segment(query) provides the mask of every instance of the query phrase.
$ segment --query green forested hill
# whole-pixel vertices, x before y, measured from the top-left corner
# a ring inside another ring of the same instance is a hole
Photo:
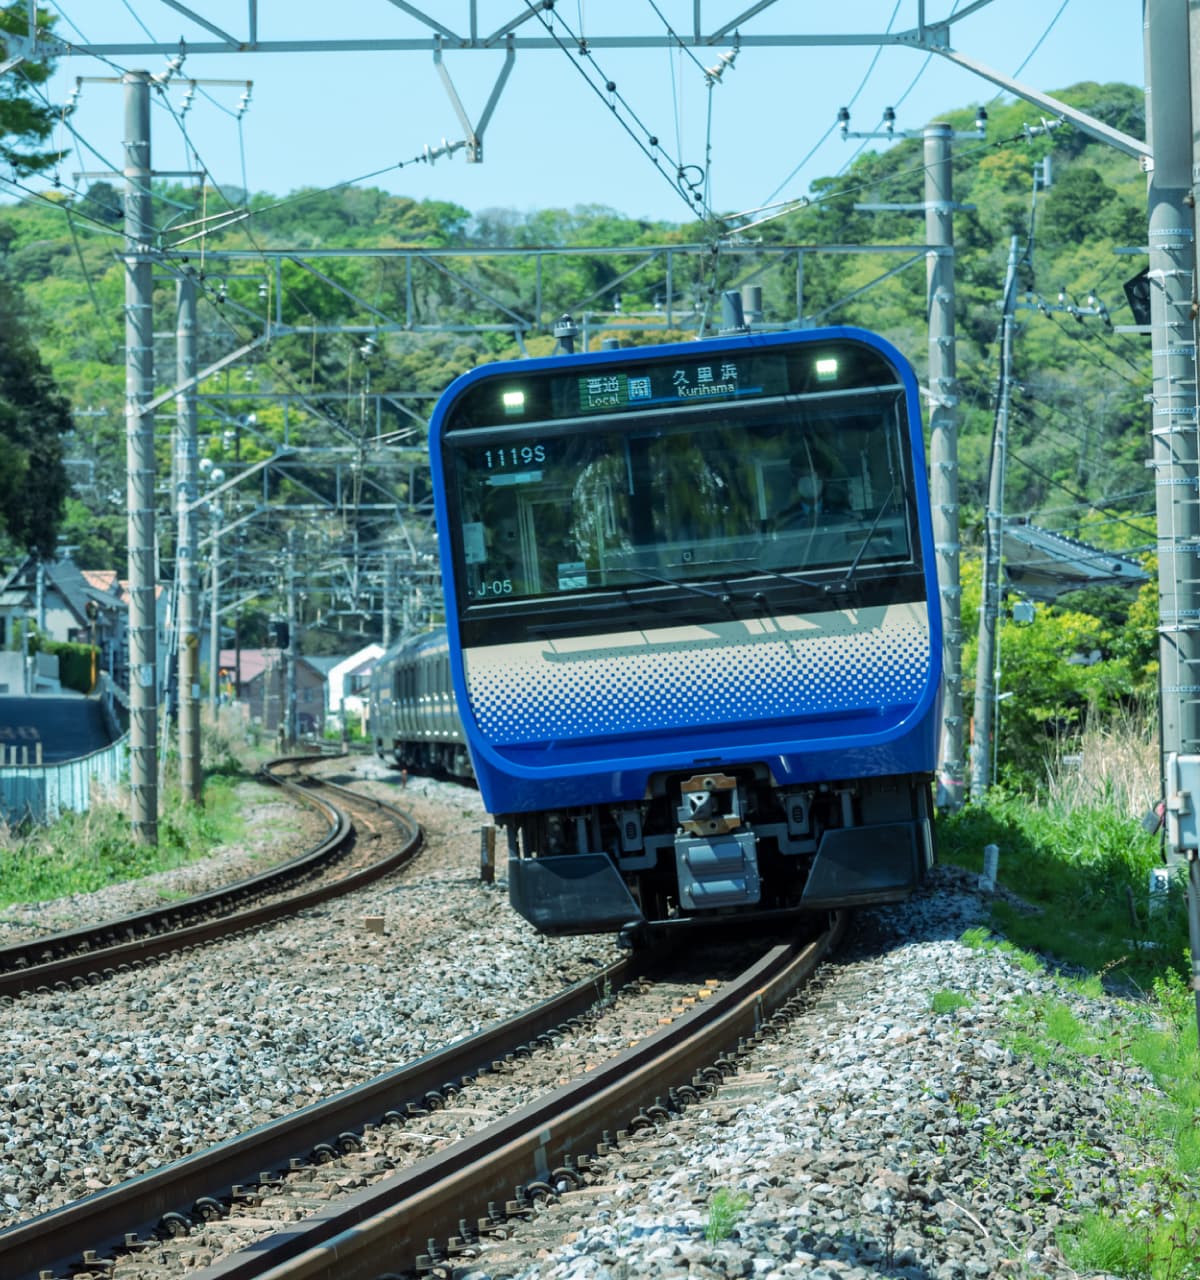
[[[155,299],[163,386],[173,372],[171,271],[190,266],[204,277],[206,360],[253,333],[267,307],[280,305],[284,323],[372,324],[372,314],[403,319],[407,302],[422,325],[493,322],[500,319],[481,292],[521,307],[536,291],[533,262],[516,255],[453,265],[453,274],[427,275],[413,288],[400,266],[360,259],[325,261],[320,268],[375,309],[370,313],[298,266],[285,266],[281,304],[264,265],[239,262],[229,278],[215,274],[205,254],[220,248],[519,248],[558,245],[642,245],[709,241],[713,227],[642,223],[600,207],[520,213],[410,200],[370,189],[300,190],[283,198],[259,193],[248,202],[254,216],[220,228],[243,193],[163,187],[155,204],[166,264]],[[987,142],[956,142],[955,196],[975,210],[956,215],[959,363],[963,392],[964,499],[969,509],[981,506],[997,373],[998,308],[1011,236],[1022,239],[1022,295],[1103,304],[1116,324],[1132,320],[1121,286],[1145,264],[1114,249],[1145,244],[1145,179],[1134,162],[1065,125],[1048,136],[1023,139],[1024,127],[1040,123],[1031,107],[1017,103],[992,108]],[[1039,513],[1049,523],[1073,530],[1086,516],[1085,500],[1126,513],[1150,510],[1144,468],[1149,355],[1143,338],[1115,334],[1100,319],[1022,309],[1017,346],[1009,509]],[[120,194],[101,182],[80,198],[0,207],[0,250],[7,279],[24,290],[42,354],[81,417],[79,446],[97,463],[104,489],[121,488],[123,353]],[[812,205],[741,234],[741,244],[920,244],[923,219],[907,212],[857,212],[855,203],[914,203],[922,200],[921,140],[915,137],[857,157],[844,174],[814,184]],[[387,334],[370,375],[376,388],[438,392],[454,374],[480,360],[518,352],[504,334]],[[663,294],[664,268],[655,264],[604,292],[636,259],[561,260],[542,282],[545,315],[610,308],[618,291],[625,313],[651,313]],[[331,335],[282,340],[250,362],[256,391],[355,383],[353,342]],[[925,361],[924,272],[919,264],[826,314],[886,333],[922,367]],[[811,254],[804,261],[805,312],[820,314],[889,269],[883,257]],[[1142,134],[1142,94],[1130,86],[1086,84],[1060,95],[1130,134]],[[754,275],[745,258],[720,257],[690,284],[697,298]],[[792,313],[794,271],[762,274],[768,316]],[[1033,200],[1033,166],[1051,156],[1054,182]],[[182,226],[207,215],[214,230],[200,240]],[[972,108],[945,116],[959,130],[971,128]],[[679,332],[695,332],[694,316],[683,314]],[[270,430],[271,410],[256,413],[263,430]],[[1114,544],[1138,541],[1119,533]]]
[[[999,307],[1011,237],[1019,236],[1025,260],[1018,275],[1022,300],[1057,303],[1061,289],[1083,309],[1090,294],[1107,308],[1114,324],[1133,322],[1121,285],[1145,266],[1145,259],[1115,254],[1114,249],[1146,244],[1146,186],[1136,162],[1065,126],[1050,135],[1015,141],[1038,119],[1026,103],[993,108],[986,143],[958,142],[955,148],[955,198],[975,209],[955,216],[958,359],[964,409],[962,452],[965,503],[978,509],[982,505],[996,384]],[[1014,354],[1018,388],[1014,397],[1008,510],[1037,512],[1118,498],[1118,511],[1153,509],[1142,461],[1149,451],[1143,397],[1149,383],[1149,351],[1145,338],[1114,334],[1101,320],[1022,308]],[[922,199],[921,139],[913,139],[857,161],[848,175],[815,185],[822,205],[775,226],[772,235],[858,242],[918,240],[923,232],[915,214],[854,212],[854,202],[916,203]],[[851,303],[839,316],[887,332],[922,365],[926,338],[921,281],[895,280]],[[1081,85],[1057,95],[1128,133],[1143,137],[1141,91],[1122,85]],[[840,279],[820,283],[832,293],[879,271],[877,265],[863,260],[830,264]],[[1034,165],[1051,156],[1053,186],[1033,196]],[[973,114],[963,111],[945,117],[959,130],[969,130]],[[1083,518],[1081,508],[1061,521]]]
[[[780,267],[754,257],[756,246],[808,245],[803,272],[804,315],[876,329],[890,338],[923,370],[927,357],[924,258],[868,289],[896,263],[896,255],[820,253],[819,245],[922,244],[925,226],[920,213],[859,210],[855,204],[916,204],[923,200],[922,140],[907,137],[881,150],[848,155],[846,171],[813,184],[810,204],[752,227],[647,223],[598,206],[528,213],[413,200],[371,189],[300,190],[284,195],[161,186],[154,201],[162,258],[155,298],[159,385],[168,390],[174,371],[174,275],[190,269],[201,282],[201,365],[207,364],[260,333],[268,312],[292,326],[357,326],[360,332],[285,334],[204,386],[227,397],[205,406],[200,448],[217,464],[228,465],[230,425],[254,414],[254,430],[236,433],[241,464],[267,456],[286,433],[290,445],[363,443],[379,426],[359,395],[368,390],[437,395],[452,377],[478,362],[521,353],[511,332],[466,332],[466,325],[504,325],[539,301],[545,321],[566,312],[634,322],[639,314],[659,321],[667,285],[665,260],[639,258],[636,248],[668,244],[705,246],[671,280],[676,331],[624,332],[627,343],[691,336],[720,291],[751,281],[762,285],[768,320],[795,314],[795,257]],[[1026,103],[991,105],[987,140],[955,142],[955,198],[973,208],[955,218],[964,544],[978,543],[997,381],[999,307],[1011,237],[1022,244],[1018,325],[1006,509],[1114,549],[1151,547],[1153,495],[1147,476],[1150,351],[1146,338],[1113,330],[1133,321],[1122,286],[1145,266],[1144,258],[1115,251],[1147,243],[1145,179],[1136,162],[1066,126],[1031,135],[1043,122]],[[41,354],[76,413],[71,478],[78,483],[61,533],[88,566],[124,567],[123,282],[120,192],[100,182],[84,194],[0,207],[0,253],[7,281],[22,292]],[[277,280],[260,250],[376,249],[495,250],[488,258],[448,257],[410,269],[399,259],[326,257],[313,266],[285,260]],[[1127,133],[1143,137],[1143,96],[1133,86],[1088,84],[1058,94]],[[522,248],[581,246],[630,247],[630,253],[533,260]],[[1103,627],[1118,630],[1129,601],[1090,602]],[[170,474],[170,407],[160,417],[160,467]],[[1153,639],[1130,659],[1127,683],[1145,678]],[[408,318],[412,330],[376,333],[364,359],[364,336],[374,325]],[[972,105],[944,116],[957,130],[970,131],[976,111]],[[1034,168],[1049,156],[1054,182],[1034,195]],[[524,336],[529,353],[549,351],[553,340],[545,333]],[[170,526],[164,481],[164,563],[170,564]],[[412,429],[414,420],[398,411],[385,428]],[[232,264],[210,256],[232,248],[247,254]],[[296,482],[319,490],[325,480],[307,473]],[[1104,317],[1054,309],[1073,302]],[[343,395],[306,406],[299,396]],[[268,392],[292,393],[287,411]]]

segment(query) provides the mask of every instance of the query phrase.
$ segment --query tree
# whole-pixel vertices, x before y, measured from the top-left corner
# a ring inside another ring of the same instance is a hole
[[[7,282],[0,280],[0,527],[19,548],[52,558],[68,484],[64,460],[64,437],[73,427],[70,409],[29,337],[19,297]]]
[[[54,166],[67,153],[41,150],[60,118],[61,113],[40,92],[40,88],[51,76],[53,69],[51,62],[23,60],[0,78],[0,157],[19,176],[43,171]],[[28,33],[28,5],[22,1],[0,6],[0,45],[6,60],[20,50],[13,47],[17,41],[3,39],[4,35],[19,37]],[[54,20],[39,9],[37,16],[38,31],[48,32]]]
[[[20,296],[7,281],[0,281],[0,529],[21,549],[49,557],[54,554],[59,522],[68,488],[64,461],[64,435],[72,429],[71,411],[29,336]],[[38,172],[56,165],[62,153],[42,150],[60,115],[39,91],[51,74],[51,64],[22,59],[0,78],[0,157],[17,176]],[[24,2],[0,6],[0,41],[5,59],[20,51],[14,38],[27,33],[29,8]],[[48,31],[51,20],[42,12],[37,12],[38,29]]]

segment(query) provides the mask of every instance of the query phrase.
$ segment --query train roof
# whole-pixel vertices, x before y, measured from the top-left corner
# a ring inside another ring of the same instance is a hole
[[[376,669],[387,666],[400,659],[410,659],[449,647],[445,628],[437,628],[426,632],[406,635],[393,645],[377,660]]]

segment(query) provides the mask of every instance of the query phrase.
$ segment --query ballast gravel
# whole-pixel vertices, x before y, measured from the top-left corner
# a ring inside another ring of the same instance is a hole
[[[942,867],[911,904],[860,913],[848,946],[820,971],[796,1014],[779,1033],[748,1053],[727,1085],[668,1125],[634,1134],[597,1166],[595,1184],[567,1195],[455,1266],[459,1280],[623,1280],[627,1277],[753,1277],[814,1280],[970,1280],[974,1277],[1078,1278],[1059,1250],[1060,1232],[1088,1211],[1116,1207],[1154,1222],[1142,1170],[1161,1161],[1136,1119],[1156,1102],[1152,1082],[1132,1061],[1015,1048],[1014,1029],[1053,999],[1093,1028],[1149,1015],[1116,1001],[1085,998],[1044,973],[1029,973],[1001,951],[963,945],[963,932],[986,919],[987,904],[964,873]],[[541,940],[508,909],[502,878],[491,888],[477,880],[479,798],[451,785],[413,779],[407,789],[372,760],[334,766],[405,806],[427,827],[428,852],[411,871],[351,901],[79,993],[34,996],[5,1008],[0,1053],[0,1228],[189,1152],[397,1065],[590,973],[613,956],[606,939]],[[363,926],[371,914],[386,920],[382,936]]]
[[[1107,1273],[1074,1270],[1059,1249],[1059,1233],[1090,1211],[1124,1210],[1136,1230],[1154,1231],[1153,1191],[1140,1174],[1162,1160],[1136,1119],[1156,1104],[1154,1085],[1132,1061],[1015,1051],[1011,1046],[1025,1010],[1058,1003],[1091,1028],[1144,1016],[1112,1001],[1085,999],[1045,974],[1027,972],[1004,953],[962,944],[962,933],[983,921],[987,906],[963,872],[938,867],[930,886],[905,906],[863,912],[849,947],[820,970],[798,1013],[781,1032],[745,1054],[739,1071],[713,1099],[688,1109],[672,1124],[634,1133],[598,1168],[596,1185],[565,1194],[502,1242],[487,1244],[457,1280],[625,1280],[630,1277],[753,1277],[807,1280],[967,1280],[1000,1277],[1101,1280]],[[958,1008],[935,1014],[933,996]],[[1178,1275],[1200,1277],[1194,1258]]]
[[[486,885],[479,880],[479,829],[484,819],[477,793],[448,783],[416,778],[401,789],[399,774],[370,759],[328,761],[327,769],[410,812],[426,829],[426,849],[413,867],[370,888],[257,932],[209,946],[77,991],[26,995],[0,1012],[0,1229],[208,1146],[424,1055],[590,975],[616,955],[608,938],[542,939],[509,909],[505,884]],[[295,854],[294,823],[280,820],[278,792],[262,791],[263,814],[248,809],[248,860],[258,863],[279,828],[278,859]],[[62,928],[118,914],[124,909],[110,890],[43,909]],[[246,872],[234,851],[224,851],[212,873],[216,884]],[[190,892],[206,887],[197,867],[185,873]],[[155,879],[160,890],[183,877],[174,872]]]

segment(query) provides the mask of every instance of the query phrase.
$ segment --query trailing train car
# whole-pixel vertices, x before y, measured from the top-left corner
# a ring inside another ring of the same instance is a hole
[[[431,419],[430,447],[447,614],[448,663],[464,735],[484,802],[508,836],[510,900],[524,917],[546,933],[662,929],[731,914],[765,918],[904,898],[932,860],[930,783],[936,763],[942,643],[917,383],[909,363],[883,339],[858,329],[837,328],[731,338],[487,365],[454,381]]]
[[[471,778],[471,767],[451,685],[448,640],[444,630],[403,639],[380,658],[372,674],[370,686],[370,719],[375,753],[403,767],[443,773],[460,778]]]

